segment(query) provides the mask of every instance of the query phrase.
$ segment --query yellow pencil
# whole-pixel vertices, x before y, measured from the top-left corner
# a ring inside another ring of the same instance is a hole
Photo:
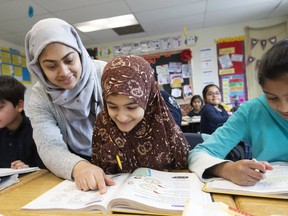
[[[117,153],[116,158],[117,162],[120,169],[121,171],[122,169],[122,165],[119,155]]]

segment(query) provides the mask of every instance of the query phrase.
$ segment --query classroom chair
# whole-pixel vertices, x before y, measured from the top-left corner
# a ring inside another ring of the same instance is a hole
[[[250,159],[247,156],[246,144],[242,141],[230,151],[225,158],[225,159],[233,161],[235,161],[243,159]],[[207,134],[191,133],[190,133],[184,133],[184,135],[188,142],[191,150],[195,148],[195,146],[201,143],[207,138],[211,135]]]

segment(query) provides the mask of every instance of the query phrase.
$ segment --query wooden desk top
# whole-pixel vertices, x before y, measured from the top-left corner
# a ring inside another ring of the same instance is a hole
[[[41,171],[34,172],[26,175],[20,178],[20,182],[0,192],[0,214],[3,214],[5,216],[20,216],[24,215],[27,216],[36,216],[43,215],[56,216],[60,215],[64,216],[75,215],[95,215],[95,212],[83,212],[83,213],[68,211],[63,212],[59,211],[31,211],[21,210],[19,209],[29,202],[35,199],[42,194],[62,181],[64,180],[57,177],[53,174],[46,170],[39,170]]]
[[[14,185],[4,190],[0,191],[0,214],[7,216],[40,216],[38,215],[55,216],[62,215],[62,216],[85,215],[95,215],[95,212],[91,212],[55,211],[36,211],[20,210],[21,206],[22,207],[59,183],[64,180],[57,177],[53,174],[46,170],[40,170],[20,177],[21,181]],[[225,195],[221,194],[212,194],[214,201],[220,201],[232,207],[236,208],[240,210],[257,216],[276,215],[288,215],[288,200],[272,199],[250,197],[238,196]]]
[[[19,209],[29,202],[35,199],[45,192],[64,180],[57,177],[53,174],[46,170],[40,170],[20,177],[20,182],[19,182],[0,192],[0,214],[6,216],[10,215],[14,216],[36,216],[43,215],[56,216],[60,215],[64,216],[77,215],[95,215],[95,212],[89,212],[57,211],[35,211],[21,210]],[[216,198],[217,201],[222,201],[227,204],[236,207],[236,206],[232,197],[227,195],[217,195]]]
[[[239,196],[235,196],[234,198],[237,208],[242,211],[252,214],[256,216],[267,216],[274,215],[281,216],[288,215],[288,200],[275,199],[267,198],[259,198],[253,197]]]

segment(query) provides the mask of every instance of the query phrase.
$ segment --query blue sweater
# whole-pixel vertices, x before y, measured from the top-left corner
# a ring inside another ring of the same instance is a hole
[[[202,133],[211,134],[219,127],[223,125],[223,123],[225,123],[229,117],[229,116],[225,109],[220,105],[219,106],[219,110],[220,108],[222,112],[218,111],[213,105],[209,104],[205,104],[202,109],[201,112],[200,132]]]

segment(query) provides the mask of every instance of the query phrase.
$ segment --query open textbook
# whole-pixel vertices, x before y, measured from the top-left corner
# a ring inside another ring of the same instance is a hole
[[[253,186],[240,186],[235,184],[230,181],[221,178],[212,180],[212,181],[205,183],[204,188],[203,186],[203,191],[207,192],[242,195],[251,196],[266,197],[284,199],[288,199],[288,163],[282,162],[275,162],[270,164],[273,166],[273,170],[267,170],[266,175],[265,173],[265,178]]]
[[[195,201],[203,205],[212,203],[211,195],[202,191],[203,184],[194,173],[174,172],[169,172],[159,171],[147,168],[138,168],[131,174],[124,173],[112,176],[115,181],[115,185],[107,187],[107,192],[101,195],[98,191],[82,191],[78,189],[73,181],[65,180],[54,187],[33,201],[21,208],[23,210],[58,210],[93,211],[106,214],[117,213],[149,214],[168,215],[182,214],[183,210],[188,199]]]

